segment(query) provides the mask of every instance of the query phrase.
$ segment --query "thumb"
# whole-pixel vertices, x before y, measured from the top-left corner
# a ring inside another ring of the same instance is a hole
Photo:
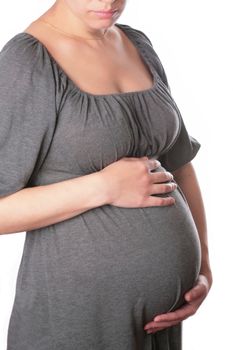
[[[205,293],[205,289],[206,289],[204,285],[200,283],[201,284],[198,284],[189,291],[186,293],[184,297],[185,297],[186,301],[190,302],[190,301],[201,298]]]

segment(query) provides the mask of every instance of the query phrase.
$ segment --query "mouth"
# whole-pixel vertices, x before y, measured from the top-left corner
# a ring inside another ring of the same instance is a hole
[[[113,13],[117,11],[117,9],[113,9],[109,10],[102,10],[94,11],[100,13],[104,13],[108,14],[109,13]]]
[[[117,15],[118,14],[118,10],[106,10],[108,11],[104,10],[105,11],[100,10],[102,11],[92,11],[96,14],[95,15],[102,19],[109,19]]]

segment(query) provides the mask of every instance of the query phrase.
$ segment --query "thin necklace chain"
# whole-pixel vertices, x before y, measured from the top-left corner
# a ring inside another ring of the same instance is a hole
[[[37,19],[37,21],[40,21],[46,24],[55,30],[71,38],[72,38],[76,39],[75,38],[87,40],[103,40],[107,31],[107,29],[105,29],[105,31],[102,37],[98,38],[87,38],[80,36],[68,33],[59,28],[48,22],[42,19]]]

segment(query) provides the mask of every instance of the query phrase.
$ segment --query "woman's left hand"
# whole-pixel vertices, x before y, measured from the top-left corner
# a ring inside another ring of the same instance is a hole
[[[192,289],[185,293],[184,297],[187,302],[183,306],[176,310],[172,312],[161,314],[156,316],[153,321],[145,325],[144,330],[146,330],[148,334],[150,333],[154,333],[165,328],[175,325],[195,314],[197,310],[202,303],[206,297],[211,287],[212,283],[212,277],[211,273],[206,274],[200,273],[196,282],[196,283]]]

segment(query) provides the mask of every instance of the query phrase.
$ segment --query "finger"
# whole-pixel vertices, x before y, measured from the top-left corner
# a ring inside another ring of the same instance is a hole
[[[187,301],[190,302],[198,299],[201,298],[206,295],[206,286],[203,284],[198,284],[185,294],[185,296],[184,296]]]
[[[154,328],[151,328],[147,330],[147,334],[153,333],[157,333],[156,332],[161,330],[165,328],[166,327],[158,327]]]
[[[144,207],[161,206],[166,206],[173,205],[175,203],[175,199],[172,197],[160,197],[148,196],[144,202]]]
[[[162,322],[160,326],[159,326],[155,323],[150,323],[150,325],[148,325],[144,328],[146,331],[153,330],[151,331],[156,331],[162,329],[164,329],[178,324],[183,320],[177,320],[179,321],[166,322]]]
[[[161,163],[157,160],[152,158],[150,159],[145,159],[146,163],[146,165],[149,171],[156,169],[160,166],[161,166]]]
[[[153,172],[150,173],[151,177],[152,183],[163,183],[168,181],[172,181],[173,180],[173,176],[170,172],[164,171],[160,171],[158,172],[153,173]]]
[[[158,322],[165,322],[182,320],[192,315],[196,312],[196,308],[194,304],[185,304],[175,311],[174,312],[170,312],[166,314],[162,314],[155,317],[154,320],[158,325]]]
[[[161,194],[168,193],[173,191],[177,188],[177,184],[175,183],[165,183],[163,184],[156,184],[152,185],[151,190],[152,194]]]
[[[153,322],[151,322],[147,324],[144,328],[146,330],[150,329],[165,328],[175,325],[181,322],[183,320],[175,320],[177,321],[161,322],[157,322],[159,323]]]
[[[154,159],[154,169],[156,169],[160,167],[161,165],[160,161],[159,161],[156,159]]]

